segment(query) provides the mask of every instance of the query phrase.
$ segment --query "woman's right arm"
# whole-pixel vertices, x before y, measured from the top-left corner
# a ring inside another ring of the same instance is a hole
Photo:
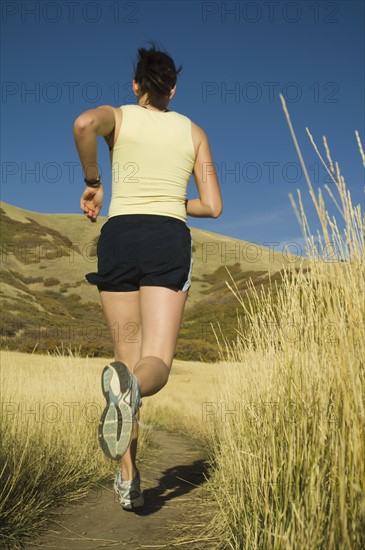
[[[208,139],[204,131],[191,121],[192,127],[192,132],[193,142],[197,152],[193,172],[194,177],[199,195],[199,198],[187,200],[187,215],[194,217],[211,217],[215,218],[219,217],[223,210],[222,201],[218,180],[213,162]]]

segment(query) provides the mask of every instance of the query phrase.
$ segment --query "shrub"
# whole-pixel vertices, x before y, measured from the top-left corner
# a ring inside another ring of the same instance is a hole
[[[58,279],[53,277],[49,277],[49,278],[44,279],[44,283],[42,284],[47,287],[54,286],[60,283],[60,279],[59,281]]]

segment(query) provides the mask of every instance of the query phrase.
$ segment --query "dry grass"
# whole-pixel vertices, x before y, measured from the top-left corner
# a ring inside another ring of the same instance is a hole
[[[102,481],[111,480],[116,468],[116,463],[105,458],[97,442],[97,425],[105,403],[100,386],[100,373],[105,364],[101,359],[87,359],[69,355],[50,356],[1,351],[1,376],[0,380],[2,412],[0,423],[0,434],[2,445],[0,456],[0,506],[2,545],[15,549],[24,536],[33,535],[45,524],[51,511],[58,505],[76,500],[87,494],[91,487],[96,487]],[[141,431],[140,450],[145,446],[147,431]]]
[[[242,322],[238,328],[236,345],[229,345],[220,334],[222,358],[226,359],[227,381],[216,396],[216,409],[212,412],[210,426],[212,456],[216,473],[212,489],[221,512],[210,527],[222,537],[222,547],[238,549],[310,549],[365,548],[365,448],[364,431],[365,409],[365,303],[363,294],[365,277],[364,215],[359,205],[353,206],[337,163],[329,163],[334,186],[327,190],[339,209],[345,229],[340,232],[336,220],[329,217],[321,192],[316,197],[308,179],[309,188],[321,225],[323,237],[318,247],[314,246],[299,192],[298,213],[310,258],[309,271],[300,270],[296,276],[289,268],[283,273],[283,283],[278,290],[278,300],[274,303],[271,292],[258,295],[253,287],[249,305],[260,304],[260,309],[245,306],[233,282],[231,287],[242,307]],[[330,252],[331,262],[322,259]],[[290,128],[291,123],[282,97]]]
[[[219,508],[214,521],[207,526],[208,537],[221,541],[219,548],[259,550],[322,549],[360,549],[365,547],[365,445],[364,432],[365,410],[365,303],[363,294],[365,275],[364,215],[359,205],[353,206],[337,163],[332,162],[328,146],[324,139],[329,171],[334,184],[326,190],[339,210],[344,228],[340,231],[336,219],[329,217],[321,191],[316,196],[308,178],[309,190],[320,221],[323,235],[315,246],[298,191],[298,205],[292,201],[306,240],[309,261],[302,263],[297,274],[289,264],[283,273],[283,284],[276,288],[277,299],[270,290],[257,292],[253,284],[247,306],[232,281],[228,284],[243,309],[235,344],[229,344],[217,329],[222,361],[213,365],[175,361],[169,383],[158,395],[144,401],[141,436],[157,423],[200,437],[206,446],[214,474],[208,484],[207,497]],[[91,485],[110,473],[110,465],[98,450],[94,430],[101,407],[99,383],[101,361],[66,357],[51,358],[2,352],[2,400],[6,408],[0,425],[4,451],[1,457],[1,509],[8,535],[16,538],[42,522],[46,511],[54,501],[71,500],[84,493]],[[331,251],[331,261],[324,261],[323,256]],[[295,136],[283,101],[290,129]],[[51,421],[57,411],[61,418]],[[304,160],[299,155],[306,175]],[[74,411],[71,423],[68,415]]]
[[[97,443],[97,424],[105,404],[100,385],[100,376],[102,369],[109,359],[97,358],[82,358],[68,350],[66,355],[62,350],[57,356],[29,354],[10,351],[0,351],[1,368],[0,372],[1,406],[0,434],[2,445],[0,456],[0,486],[1,543],[10,549],[21,548],[21,541],[28,535],[34,536],[38,530],[45,526],[57,506],[80,499],[100,483],[112,479],[117,465],[105,458]],[[209,396],[220,373],[219,364],[186,363],[175,359],[168,385],[156,396],[144,400],[141,416],[139,443],[139,458],[143,460],[148,447],[149,434],[154,427],[163,424],[168,428],[175,429],[197,436],[202,425],[202,404]]]

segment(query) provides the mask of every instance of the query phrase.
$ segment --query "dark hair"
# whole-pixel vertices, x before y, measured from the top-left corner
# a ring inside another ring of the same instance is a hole
[[[166,51],[162,51],[157,48],[153,42],[149,43],[153,45],[149,50],[142,48],[138,48],[138,62],[136,68],[134,64],[134,80],[139,84],[141,96],[147,93],[147,103],[161,110],[166,109],[171,91],[176,83],[178,75],[182,69],[182,66],[177,70],[173,60]]]

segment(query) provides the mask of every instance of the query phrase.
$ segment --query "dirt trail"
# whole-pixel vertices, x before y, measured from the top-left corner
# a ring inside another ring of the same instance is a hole
[[[25,544],[24,550],[33,550],[37,547],[44,549],[91,550],[98,548],[127,548],[131,550],[147,549],[215,549],[214,543],[206,541],[199,541],[202,526],[212,517],[207,493],[204,487],[207,474],[203,451],[199,443],[185,436],[155,429],[152,432],[152,444],[149,451],[139,465],[145,501],[145,506],[134,512],[123,511],[113,492],[113,480],[98,491],[91,491],[88,497],[63,509],[60,513],[58,521],[51,523],[49,529],[43,536]],[[183,534],[188,542],[176,541]]]

